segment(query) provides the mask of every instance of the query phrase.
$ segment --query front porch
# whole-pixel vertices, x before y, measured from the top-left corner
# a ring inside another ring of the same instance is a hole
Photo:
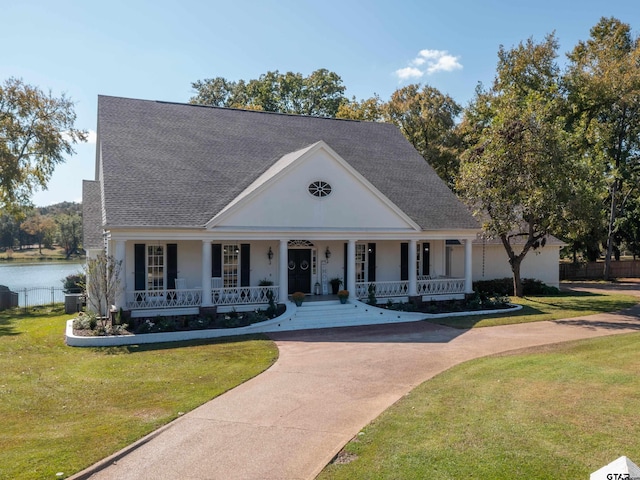
[[[348,290],[350,300],[368,301],[373,294],[378,303],[401,302],[416,299],[427,301],[460,299],[471,292],[471,240],[464,238],[465,248],[451,249],[446,239],[419,240],[410,238],[406,241],[377,239],[367,240],[258,240],[246,239],[214,241],[210,240],[154,241],[117,240],[109,242],[115,257],[124,265],[120,291],[116,298],[116,307],[129,311],[133,317],[199,313],[202,309],[213,308],[220,312],[235,310],[242,311],[267,308],[271,299],[275,303],[286,303],[293,292],[300,291],[307,295],[307,300],[321,300],[333,294],[331,281],[338,279],[341,289]]]
[[[149,315],[153,312],[159,315],[186,314],[197,314],[202,306],[216,306],[219,312],[235,310],[241,311],[267,307],[271,295],[275,304],[290,301],[289,296],[281,302],[279,294],[281,288],[277,285],[272,286],[211,288],[211,304],[203,305],[203,292],[202,288],[155,290],[135,290],[126,292],[126,310],[131,311],[133,317]],[[439,301],[464,298],[465,290],[465,278],[439,278],[418,280],[416,285],[419,298],[423,301]],[[408,301],[410,288],[409,281],[387,281],[385,282],[357,282],[355,299],[366,302],[369,297],[369,289],[373,287],[377,303]],[[337,299],[337,295],[327,294],[308,294],[307,301],[332,301]]]

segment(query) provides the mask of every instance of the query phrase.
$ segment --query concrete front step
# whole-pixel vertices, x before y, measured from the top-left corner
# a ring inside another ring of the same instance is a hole
[[[319,302],[306,302],[295,309],[287,319],[281,323],[286,323],[286,329],[305,329],[374,324],[414,321],[426,317],[424,314],[405,312],[398,312],[374,307],[358,301],[348,301],[345,305],[337,301],[321,301]]]

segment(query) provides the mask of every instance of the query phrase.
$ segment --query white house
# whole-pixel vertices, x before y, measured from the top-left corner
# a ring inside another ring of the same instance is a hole
[[[480,235],[473,241],[472,254],[472,274],[473,281],[487,280],[513,277],[507,253],[499,239],[485,239]],[[559,287],[559,252],[566,244],[553,236],[549,235],[544,246],[534,250],[530,250],[521,265],[521,277],[539,280],[550,286]],[[464,270],[463,256],[462,251],[464,247],[455,241],[449,241],[446,246],[449,250],[448,257],[450,263],[449,272],[454,276],[461,275]],[[522,250],[523,242],[516,242],[512,244],[516,253]]]
[[[331,294],[330,278],[340,278],[351,299],[365,299],[372,284],[379,299],[420,297],[425,300],[460,298],[471,292],[479,259],[472,257],[472,247],[480,228],[473,217],[393,124],[341,120],[112,97],[99,96],[95,180],[83,182],[85,246],[90,255],[105,249],[123,264],[122,286],[115,303],[135,316],[197,312],[200,308],[252,308],[265,302],[269,290],[280,303],[297,290],[309,295]]]

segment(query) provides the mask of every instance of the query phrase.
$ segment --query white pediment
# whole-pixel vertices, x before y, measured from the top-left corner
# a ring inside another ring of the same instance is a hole
[[[301,150],[285,155],[260,176],[208,223],[207,228],[226,227],[266,229],[373,230],[419,230],[419,226],[326,144],[321,141]],[[331,192],[325,196],[313,196],[308,187],[315,182],[324,182],[330,186]]]

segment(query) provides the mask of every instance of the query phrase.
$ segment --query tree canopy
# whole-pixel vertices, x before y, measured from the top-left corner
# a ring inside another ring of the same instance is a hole
[[[563,113],[564,103],[559,88],[559,70],[556,63],[557,40],[551,35],[538,45],[530,39],[510,50],[499,48],[497,73],[492,88],[486,92],[478,88],[475,100],[465,115],[467,148],[463,156],[457,183],[459,190],[482,222],[484,231],[490,236],[500,239],[507,253],[514,277],[514,291],[517,296],[522,296],[520,265],[529,251],[544,245],[547,236],[560,226],[565,216],[565,210],[576,194],[572,178],[579,177],[578,167],[572,159],[565,136]]]
[[[0,209],[11,210],[29,204],[31,196],[37,188],[45,188],[56,165],[64,161],[64,156],[75,153],[71,145],[86,140],[88,132],[74,128],[76,118],[73,102],[63,94],[59,99],[50,93],[46,94],[36,87],[25,84],[21,79],[10,78],[0,85]]]
[[[538,43],[529,39],[510,49],[500,46],[495,77],[489,90],[479,86],[472,102],[464,109],[449,96],[428,85],[412,84],[398,89],[386,100],[377,95],[361,100],[345,98],[341,77],[323,68],[306,77],[298,73],[267,72],[255,80],[233,82],[221,77],[193,82],[197,94],[191,99],[193,103],[332,117],[362,121],[381,121],[394,123],[446,183],[460,193],[481,218],[487,235],[500,238],[508,254],[515,278],[521,262],[528,252],[542,245],[550,233],[568,242],[576,260],[578,253],[592,261],[600,257],[603,245],[606,253],[605,276],[612,255],[618,255],[623,247],[639,256],[640,194],[640,37],[632,36],[630,26],[614,18],[602,18],[591,30],[588,40],[579,42],[569,53],[567,67],[561,70],[557,61],[558,43],[554,33]]]
[[[323,69],[318,69],[306,77],[299,73],[288,72],[283,74],[276,70],[265,73],[258,78],[248,81],[232,81],[219,77],[192,82],[192,86],[198,93],[190,99],[191,103],[215,106],[252,109],[265,111],[326,117],[335,117],[342,102],[346,101],[342,79],[336,73]]]
[[[597,176],[605,180],[608,209],[608,218],[606,230],[606,256],[604,276],[608,278],[612,253],[617,239],[622,238],[620,228],[633,228],[633,223],[617,220],[624,212],[630,199],[639,195],[638,186],[640,182],[640,37],[632,38],[630,26],[614,18],[602,18],[591,30],[589,39],[578,44],[568,56],[570,63],[564,79],[572,109],[571,126],[575,134],[580,140],[581,151],[599,171]],[[632,229],[628,233],[633,237]]]

